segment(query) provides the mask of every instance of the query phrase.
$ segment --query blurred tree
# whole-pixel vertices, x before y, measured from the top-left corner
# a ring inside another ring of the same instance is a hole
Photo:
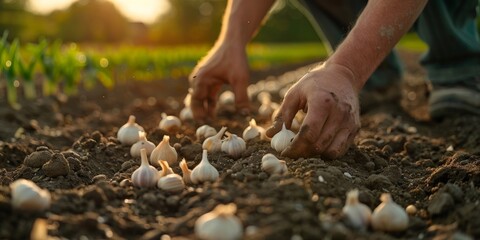
[[[0,0],[0,36],[6,29],[9,33],[9,38],[10,40],[20,35],[20,33],[25,26],[25,16],[30,14],[25,11],[27,0]]]
[[[129,24],[127,20],[111,2],[103,0],[81,0],[74,2],[66,11],[54,13],[51,16],[60,22],[59,33],[65,41],[92,42],[90,41],[101,42],[119,42],[125,39],[128,34]]]
[[[171,10],[165,14],[159,17],[151,32],[151,39],[155,42],[170,44],[199,43],[213,42],[217,37],[220,30],[222,18],[227,0],[190,0],[186,1],[170,0]],[[269,18],[256,37],[254,41],[269,42],[313,41],[319,41],[318,37],[308,21],[303,14],[299,11],[287,0],[278,0],[276,5],[272,10]]]
[[[153,25],[150,37],[152,41],[164,44],[174,44],[197,43],[211,42],[215,40],[221,26],[221,19],[226,5],[226,1],[212,0],[190,0],[186,1],[170,0],[170,11],[162,15],[158,18],[157,23]]]

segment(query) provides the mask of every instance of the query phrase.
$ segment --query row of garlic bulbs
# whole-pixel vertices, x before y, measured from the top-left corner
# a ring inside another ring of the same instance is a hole
[[[214,182],[219,176],[219,172],[214,166],[210,164],[206,150],[203,150],[201,162],[192,170],[189,169],[184,158],[179,165],[183,173],[183,177],[175,173],[174,172],[167,161],[163,160],[158,161],[162,169],[161,171],[157,171],[157,169],[149,164],[149,161],[147,156],[146,149],[141,149],[141,166],[132,173],[131,180],[133,185],[137,187],[146,188],[156,186],[161,189],[166,191],[173,192],[181,191],[185,188],[185,184],[196,184],[209,181]]]
[[[342,210],[352,226],[357,229],[366,229],[370,223],[372,227],[375,231],[394,232],[400,232],[407,229],[409,220],[406,210],[392,200],[391,194],[387,193],[383,193],[379,199],[383,202],[374,209],[373,214],[369,207],[359,201],[358,198],[359,193],[357,189],[355,189],[348,192],[345,205]],[[414,205],[409,205],[407,209],[412,206]]]

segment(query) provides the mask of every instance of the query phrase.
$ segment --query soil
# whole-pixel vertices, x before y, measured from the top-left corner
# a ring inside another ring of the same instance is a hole
[[[145,129],[149,140],[158,145],[164,134],[169,134],[179,153],[179,160],[184,157],[191,169],[201,160],[201,144],[195,137],[196,122],[187,122],[175,133],[167,133],[157,128],[162,112],[177,115],[182,107],[182,99],[187,91],[187,79],[165,79],[153,82],[134,82],[118,85],[111,89],[97,88],[72,97],[56,96],[41,98],[31,102],[22,102],[22,110],[13,110],[1,99],[0,108],[0,239],[26,239],[31,236],[45,239],[42,230],[52,239],[194,239],[194,221],[219,204],[235,203],[238,209],[236,214],[244,225],[244,239],[480,239],[480,139],[479,116],[456,116],[440,121],[428,120],[426,99],[428,95],[428,88],[424,82],[425,73],[417,63],[418,54],[402,52],[407,71],[403,85],[401,104],[394,101],[386,101],[362,112],[362,127],[353,146],[346,155],[338,159],[330,160],[319,157],[294,159],[286,159],[289,173],[285,175],[269,175],[260,169],[262,156],[269,152],[279,156],[267,141],[256,140],[247,142],[247,150],[236,160],[224,153],[209,154],[209,161],[220,171],[220,178],[215,182],[187,186],[182,192],[170,193],[155,188],[143,189],[132,186],[130,176],[140,163],[139,159],[130,157],[128,146],[121,145],[116,138],[116,133],[132,113]],[[409,226],[406,231],[395,233],[376,232],[369,228],[362,231],[353,229],[342,213],[346,192],[356,187],[360,192],[360,201],[373,209],[380,204],[379,196],[387,191],[400,206],[415,205],[418,210],[409,217]],[[51,193],[52,201],[50,208],[41,212],[24,212],[12,208],[10,183],[21,178],[31,180]],[[265,82],[292,82],[308,69],[290,66],[252,74],[252,80],[259,86],[266,86],[274,92],[277,85]],[[230,132],[240,135],[248,123],[248,118],[223,111],[211,125],[217,129],[226,125]],[[259,125],[267,127],[271,120],[258,118]],[[181,173],[179,166],[171,166],[176,173]]]

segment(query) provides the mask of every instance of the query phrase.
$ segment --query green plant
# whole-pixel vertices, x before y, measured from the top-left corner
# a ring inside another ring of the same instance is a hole
[[[44,39],[40,41],[39,46],[41,50],[39,52],[40,62],[43,68],[43,71],[46,77],[46,81],[43,82],[43,92],[44,96],[48,96],[53,94],[57,92],[60,79],[59,72],[60,74],[60,69],[58,66],[58,62],[59,54],[61,46],[61,41],[57,40],[50,47],[47,40]]]
[[[19,73],[23,81],[23,85],[24,93],[26,98],[31,100],[36,98],[36,92],[34,78],[34,73],[36,65],[38,61],[39,55],[38,50],[38,46],[31,44],[27,46],[26,52],[30,53],[30,60],[25,60],[20,51],[18,58],[17,64]]]
[[[18,46],[19,44],[18,39],[15,39],[11,45],[7,46],[6,58],[5,61],[2,61],[2,66],[6,81],[7,95],[7,100],[11,107],[19,110],[20,106],[17,101],[17,88],[20,82],[16,78],[16,73],[15,68],[17,64],[16,63],[18,55]]]

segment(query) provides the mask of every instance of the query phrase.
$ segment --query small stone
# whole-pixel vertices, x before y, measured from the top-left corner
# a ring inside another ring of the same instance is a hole
[[[120,187],[126,187],[133,186],[133,185],[130,179],[124,179],[119,183]]]
[[[54,155],[53,153],[52,159],[43,165],[42,168],[46,176],[51,177],[64,176],[68,175],[68,174],[70,170],[69,164],[68,162],[63,155],[59,153],[55,153]]]
[[[392,184],[391,182],[386,176],[378,174],[371,174],[366,180],[366,184],[369,188],[373,189],[377,189],[388,188],[392,186]]]
[[[27,166],[34,168],[39,168],[41,167],[52,158],[52,151],[47,148],[45,151],[45,148],[38,147],[36,151],[32,153],[25,158],[24,163]],[[40,151],[38,150],[41,149]]]
[[[343,175],[346,176],[346,177],[351,179],[352,178],[354,177],[349,173],[348,172],[344,172]]]
[[[94,176],[92,179],[93,182],[105,181],[107,180],[107,176],[104,174],[101,174]]]
[[[406,208],[406,212],[410,215],[415,215],[417,211],[417,209],[415,205],[408,205]]]
[[[451,152],[454,151],[454,147],[451,145],[449,145],[446,150],[447,152]]]

